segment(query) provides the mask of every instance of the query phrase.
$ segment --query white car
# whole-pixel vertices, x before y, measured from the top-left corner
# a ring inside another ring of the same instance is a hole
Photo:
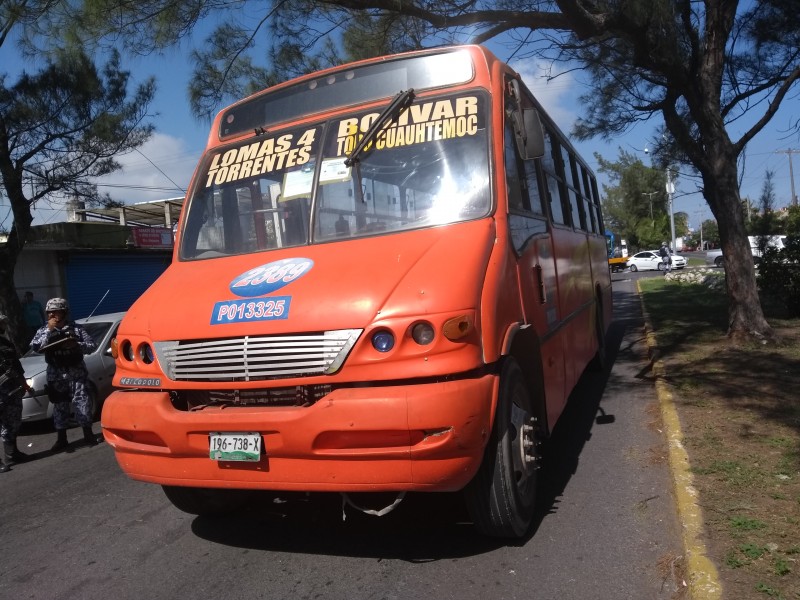
[[[98,416],[104,400],[112,392],[112,382],[115,371],[115,361],[111,354],[110,346],[125,312],[120,312],[93,316],[76,320],[94,340],[97,347],[93,353],[83,356],[89,375],[89,384],[93,405],[93,415]],[[30,350],[20,359],[28,385],[33,389],[33,393],[26,393],[22,400],[22,422],[38,421],[52,418],[52,407],[45,389],[46,381],[46,364],[44,355]]]
[[[632,272],[643,270],[654,270],[665,271],[665,266],[658,251],[642,251],[631,256],[628,260],[627,265]],[[672,267],[675,269],[683,269],[686,265],[686,259],[680,255],[674,254],[672,257]]]

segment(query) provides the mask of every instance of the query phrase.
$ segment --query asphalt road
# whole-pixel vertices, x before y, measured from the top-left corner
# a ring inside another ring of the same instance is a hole
[[[26,427],[19,446],[37,459],[0,476],[0,598],[138,600],[193,598],[208,600],[265,598],[274,599],[402,599],[651,600],[671,598],[678,584],[669,572],[674,558],[682,554],[663,436],[658,428],[658,407],[648,367],[639,301],[630,273],[614,274],[615,319],[610,332],[612,368],[604,374],[585,374],[546,450],[537,523],[529,539],[511,545],[480,537],[471,529],[458,495],[410,495],[389,515],[373,518],[342,507],[339,495],[264,495],[262,508],[231,517],[214,519],[189,516],[171,507],[158,486],[130,481],[122,475],[107,444],[52,456],[46,452],[56,437],[49,427]],[[79,440],[79,430],[70,430],[70,440]]]

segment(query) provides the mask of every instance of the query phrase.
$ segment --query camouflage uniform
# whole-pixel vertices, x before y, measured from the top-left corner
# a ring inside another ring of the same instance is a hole
[[[15,346],[4,337],[0,336],[0,377],[2,381],[0,385],[0,438],[4,442],[11,442],[15,440],[21,424],[23,387],[24,381],[24,373],[19,361]]]
[[[3,456],[5,463],[0,458],[0,472],[8,471],[8,467],[23,459],[26,456],[19,452],[16,446],[16,438],[21,425],[22,411],[22,400],[25,390],[25,384],[24,371],[19,360],[17,350],[13,343],[0,334],[0,437],[3,447]],[[8,320],[4,315],[0,315],[4,322]]]
[[[51,400],[60,399],[65,401],[54,402],[53,413],[55,430],[65,430],[68,426],[71,405],[74,410],[76,419],[83,428],[91,427],[93,419],[91,399],[88,388],[88,374],[83,358],[83,354],[88,354],[97,349],[94,341],[84,328],[70,320],[64,327],[49,330],[47,325],[40,328],[33,337],[30,346],[35,352],[44,352],[47,365],[47,381]],[[49,346],[64,339],[63,343]]]

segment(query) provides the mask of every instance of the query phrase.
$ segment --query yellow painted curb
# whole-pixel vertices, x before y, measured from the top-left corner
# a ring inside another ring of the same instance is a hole
[[[680,423],[670,387],[664,379],[665,367],[659,356],[657,341],[641,296],[641,289],[637,280],[636,285],[642,307],[645,322],[646,340],[653,363],[652,367],[655,380],[655,386],[668,445],[669,462],[674,485],[677,510],[682,532],[682,539],[686,561],[687,584],[691,598],[695,600],[717,600],[723,597],[716,567],[708,557],[706,547],[702,540],[703,522],[702,512],[697,500],[698,494],[694,484],[687,453],[685,451]]]

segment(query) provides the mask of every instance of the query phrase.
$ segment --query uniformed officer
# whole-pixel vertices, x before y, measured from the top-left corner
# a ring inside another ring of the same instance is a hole
[[[665,274],[671,271],[672,265],[671,252],[666,242],[662,242],[662,244],[659,253],[662,258]]]
[[[10,466],[20,462],[24,462],[29,457],[18,450],[16,438],[21,425],[22,407],[22,397],[28,388],[24,375],[24,370],[20,363],[16,347],[5,335],[9,319],[5,314],[0,314],[0,439],[2,439],[4,461],[0,459],[0,473],[8,471]]]
[[[75,418],[83,430],[84,442],[89,445],[97,445],[97,439],[92,430],[92,402],[88,387],[88,373],[82,356],[97,349],[94,341],[84,328],[73,321],[67,320],[68,304],[64,298],[52,298],[46,303],[45,310],[48,322],[37,331],[30,345],[34,351],[44,354],[47,365],[47,384],[50,401],[54,404],[53,411],[54,425],[57,432],[57,439],[50,451],[59,452],[68,446],[66,433],[70,416],[70,406],[74,410]]]

